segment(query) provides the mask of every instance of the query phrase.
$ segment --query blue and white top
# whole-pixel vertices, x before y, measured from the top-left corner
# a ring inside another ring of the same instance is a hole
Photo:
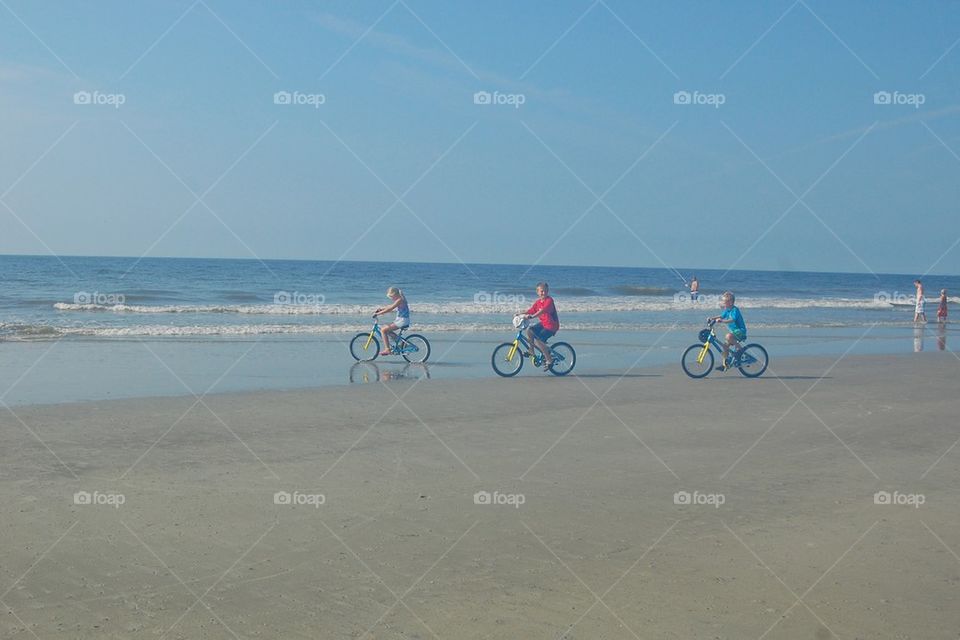
[[[403,297],[401,302],[396,308],[396,321],[405,320],[409,322],[410,317],[410,313],[408,304],[405,297]]]

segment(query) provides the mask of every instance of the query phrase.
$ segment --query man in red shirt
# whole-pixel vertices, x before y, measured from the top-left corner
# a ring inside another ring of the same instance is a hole
[[[549,370],[553,363],[549,347],[545,342],[559,330],[560,325],[554,301],[548,294],[549,288],[547,282],[539,282],[536,287],[538,299],[534,303],[523,315],[527,318],[538,317],[539,323],[527,328],[527,337],[532,349],[537,347],[544,355],[544,370]]]

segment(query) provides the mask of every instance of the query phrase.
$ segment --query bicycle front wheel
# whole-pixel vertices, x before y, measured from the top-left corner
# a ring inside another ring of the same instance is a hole
[[[431,349],[429,342],[422,335],[416,334],[412,334],[403,338],[403,344],[401,348],[401,354],[406,361],[414,363],[421,363],[426,362],[430,355]]]
[[[572,371],[576,362],[576,353],[572,346],[564,342],[558,342],[551,345],[551,354],[553,361],[549,371],[558,376],[562,376],[566,375]]]
[[[701,353],[704,349],[704,344],[694,344],[687,348],[683,354],[681,361],[682,367],[685,373],[690,377],[697,379],[707,376],[713,368],[714,364],[714,356],[712,351],[708,348],[701,360]]]
[[[503,377],[511,377],[517,374],[522,369],[524,358],[521,349],[512,343],[502,343],[494,349],[491,359],[491,363],[494,370],[497,374]]]
[[[362,361],[372,361],[378,357],[380,350],[380,345],[378,339],[370,333],[359,333],[350,341],[350,353],[355,360]]]
[[[756,343],[752,343],[745,346],[740,353],[739,358],[738,369],[742,375],[752,378],[758,377],[764,373],[768,365],[768,354],[764,347]]]

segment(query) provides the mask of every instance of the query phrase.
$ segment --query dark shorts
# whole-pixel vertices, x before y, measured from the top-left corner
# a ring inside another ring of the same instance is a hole
[[[746,333],[741,330],[735,328],[730,330],[730,333],[740,342],[744,342],[746,339]]]
[[[550,338],[556,334],[556,331],[553,331],[545,329],[542,324],[538,323],[529,327],[536,339],[546,342]]]

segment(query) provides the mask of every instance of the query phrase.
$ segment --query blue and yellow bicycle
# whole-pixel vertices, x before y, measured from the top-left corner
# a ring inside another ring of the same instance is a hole
[[[409,362],[418,363],[425,362],[429,357],[431,350],[430,345],[426,338],[418,334],[403,335],[406,328],[402,328],[395,332],[397,336],[394,345],[389,345],[390,355],[399,355]],[[375,360],[380,353],[380,325],[375,315],[373,327],[369,332],[358,333],[350,342],[350,353],[355,360],[363,362]]]
[[[544,362],[543,354],[529,345],[524,332],[528,325],[528,321],[521,316],[516,316],[513,322],[518,331],[513,342],[506,342],[499,345],[494,349],[491,359],[492,367],[497,374],[503,377],[512,377],[519,373],[526,357],[530,357],[532,365],[539,368]],[[550,345],[552,364],[549,370],[553,375],[564,376],[571,372],[576,364],[576,353],[572,346],[565,342],[557,342]]]
[[[684,372],[690,377],[699,379],[708,375],[714,368],[715,358],[710,346],[714,347],[722,357],[723,345],[717,337],[715,330],[716,322],[710,321],[707,329],[702,329],[698,335],[700,342],[689,347],[684,351],[681,361]],[[756,343],[751,343],[741,347],[739,351],[732,352],[727,356],[726,366],[732,368],[737,368],[742,375],[752,378],[758,377],[766,371],[768,364],[768,354],[764,347]]]

